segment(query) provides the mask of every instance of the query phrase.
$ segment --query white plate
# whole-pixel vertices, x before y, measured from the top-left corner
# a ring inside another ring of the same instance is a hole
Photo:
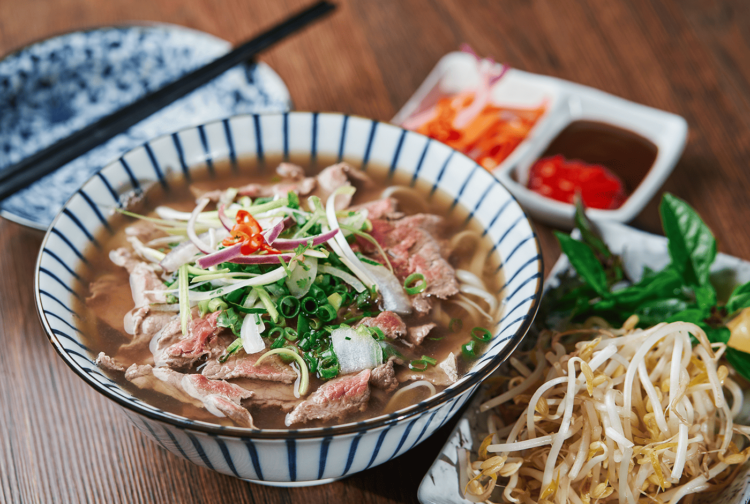
[[[605,123],[632,131],[653,142],[658,148],[656,160],[647,175],[620,208],[613,210],[589,210],[592,220],[611,220],[624,223],[630,221],[639,213],[665,181],[677,162],[684,148],[687,135],[687,122],[680,116],[638,104],[592,88],[556,78],[511,69],[493,86],[492,95],[494,103],[520,107],[536,107],[543,103],[547,103],[547,109],[531,130],[527,138],[493,172],[532,217],[552,225],[571,228],[574,206],[544,197],[528,189],[516,180],[524,181],[531,165],[563,129],[574,121],[585,120]],[[435,102],[440,90],[447,93],[472,87],[477,81],[475,58],[470,53],[454,52],[443,57],[416,92],[392,120],[393,124],[400,124],[413,113]]]

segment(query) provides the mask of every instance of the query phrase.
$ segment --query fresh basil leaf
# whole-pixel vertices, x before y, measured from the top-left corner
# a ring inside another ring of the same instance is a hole
[[[581,233],[582,242],[587,244],[596,252],[600,254],[605,258],[609,258],[612,254],[605,242],[598,236],[591,221],[586,216],[581,197],[577,196],[575,199],[575,205],[576,209],[574,218],[575,226]]]
[[[750,282],[737,286],[731,294],[727,302],[725,307],[728,314],[732,314],[737,311],[750,306]]]
[[[596,293],[603,297],[609,294],[606,274],[603,268],[588,245],[572,238],[568,235],[556,231],[555,233],[562,250],[567,256],[571,264],[582,279],[596,291]]]
[[[750,380],[750,354],[738,350],[730,347],[726,348],[726,356],[727,360],[740,375],[747,380]]]
[[[666,299],[659,299],[647,302],[640,306],[635,310],[635,314],[639,316],[639,325],[649,327],[662,322],[678,313],[682,312],[688,309],[689,305],[686,301],[678,298],[670,298]]]
[[[610,309],[616,306],[624,310],[629,309],[633,310],[647,301],[658,299],[665,299],[677,297],[679,296],[682,284],[682,280],[678,273],[673,269],[667,268],[654,275],[642,279],[640,282],[616,291],[611,294],[608,299],[596,304],[594,310],[606,309]],[[609,301],[608,305],[605,303]]]
[[[694,291],[698,307],[705,310],[709,310],[717,305],[717,296],[715,288],[710,283],[697,286]]]
[[[660,206],[660,211],[663,228],[668,240],[668,247],[672,264],[682,276],[688,285],[706,285],[709,281],[709,269],[716,256],[716,241],[710,230],[695,211],[685,202],[669,193],[665,193]]]
[[[688,308],[675,314],[665,320],[667,322],[686,322],[693,323],[697,325],[703,325],[703,321],[709,314],[705,311],[698,308]]]

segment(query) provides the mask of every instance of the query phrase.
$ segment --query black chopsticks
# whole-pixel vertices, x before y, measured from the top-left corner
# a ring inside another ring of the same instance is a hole
[[[321,1],[290,17],[264,33],[237,47],[225,55],[195,70],[158,90],[111,114],[42,150],[5,169],[0,172],[0,201],[19,190],[77,158],[158,111],[237,65],[247,61],[265,49],[333,10],[335,5],[327,1]]]

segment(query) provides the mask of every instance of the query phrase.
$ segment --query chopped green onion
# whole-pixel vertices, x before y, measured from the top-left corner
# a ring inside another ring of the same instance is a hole
[[[299,209],[300,207],[300,201],[298,196],[295,192],[291,191],[290,190],[287,194],[288,203],[287,207],[294,209]]]
[[[220,298],[216,298],[209,300],[208,307],[209,312],[213,312],[217,311],[221,309],[227,309],[228,307],[227,303],[226,303]]]
[[[233,308],[240,312],[248,314],[263,314],[268,312],[265,308],[247,308],[242,305],[233,302],[229,302],[229,304]]]
[[[282,327],[276,326],[271,328],[266,336],[267,338],[271,339],[275,338],[274,334],[278,334],[281,336],[285,335],[284,334],[284,328]]]
[[[343,299],[340,293],[335,292],[330,295],[326,298],[335,311],[339,311],[337,310],[340,309]]]
[[[201,318],[211,311],[209,309],[209,304],[211,300],[203,300],[198,302],[199,314]]]
[[[472,359],[476,358],[476,347],[475,342],[476,341],[472,340],[462,346],[462,354],[468,359]]]
[[[301,311],[309,315],[316,315],[318,310],[318,302],[313,296],[307,296],[302,299],[301,304]]]
[[[425,361],[421,359],[417,360],[413,360],[409,362],[408,366],[410,370],[418,372],[423,372],[427,369],[428,365],[429,364]]]
[[[488,330],[484,328],[480,327],[474,327],[471,331],[471,336],[476,340],[485,343],[489,342],[492,338],[492,333]]]
[[[248,196],[242,196],[238,201],[241,206],[245,208],[249,208],[252,204],[252,199]]]
[[[305,314],[299,313],[297,321],[297,331],[299,335],[303,335],[309,332],[310,329],[309,318],[304,315]]]
[[[227,268],[215,270],[208,270],[192,266],[188,266],[188,273],[194,276],[213,275],[217,275],[221,274],[230,273],[230,270]]]
[[[379,341],[383,341],[387,338],[386,337],[384,333],[380,328],[376,327],[371,327],[369,328],[370,332],[375,339]]]
[[[285,329],[284,327],[284,332],[285,338],[289,341],[296,341],[298,338],[298,331],[290,327],[286,327]]]
[[[239,350],[242,346],[242,342],[241,338],[237,338],[228,346],[224,353],[219,359],[219,363],[225,363],[228,358]]]
[[[437,360],[431,357],[424,355],[423,355],[421,359],[422,360],[433,366],[437,364]]]
[[[280,300],[278,306],[282,316],[286,318],[291,318],[295,317],[299,314],[300,310],[300,301],[293,296],[289,295],[290,296],[286,296]]]
[[[316,313],[319,319],[323,322],[329,322],[335,320],[337,316],[336,310],[329,304],[324,304],[319,307]]]
[[[285,345],[286,341],[285,335],[283,333],[283,328],[282,330],[282,334],[272,342],[271,347],[273,349],[281,348]]]
[[[365,315],[362,315],[358,316],[352,317],[343,321],[342,323],[348,325],[352,323],[362,319],[365,318]]]
[[[182,334],[186,336],[188,335],[188,324],[191,318],[190,302],[189,295],[189,280],[188,276],[187,265],[182,265],[178,270],[179,302]]]
[[[463,323],[462,319],[454,318],[452,318],[448,324],[448,328],[451,332],[455,333],[460,331],[463,327]]]
[[[309,375],[308,368],[303,358],[296,352],[290,349],[284,348],[277,348],[269,351],[262,355],[254,364],[255,367],[259,366],[268,356],[277,354],[292,358],[297,361],[300,368],[301,377],[300,381],[299,390],[299,395],[306,395],[308,390],[309,382]]]
[[[261,213],[288,205],[288,198],[282,198],[266,203],[251,205],[247,210],[253,215]]]
[[[267,291],[262,287],[252,287],[257,293],[263,304],[270,315],[274,323],[279,323],[279,314],[270,297]]]
[[[322,326],[322,322],[319,319],[315,318],[310,318],[309,323],[311,328],[315,330],[319,330]]]
[[[414,295],[423,292],[427,287],[427,283],[423,274],[419,273],[413,273],[406,278],[404,282],[404,288],[407,294]]]

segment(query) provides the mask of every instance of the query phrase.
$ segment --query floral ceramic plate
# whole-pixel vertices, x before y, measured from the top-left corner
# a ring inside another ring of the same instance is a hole
[[[79,129],[157,89],[190,71],[226,53],[231,47],[228,42],[205,33],[173,25],[149,24],[100,28],[66,34],[25,47],[0,60],[0,171]],[[288,90],[277,74],[264,63],[238,66],[102,145],[0,203],[0,215],[21,224],[45,230],[67,200],[96,171],[132,148],[154,137],[183,128],[242,113],[278,112],[289,110],[291,104]]]

